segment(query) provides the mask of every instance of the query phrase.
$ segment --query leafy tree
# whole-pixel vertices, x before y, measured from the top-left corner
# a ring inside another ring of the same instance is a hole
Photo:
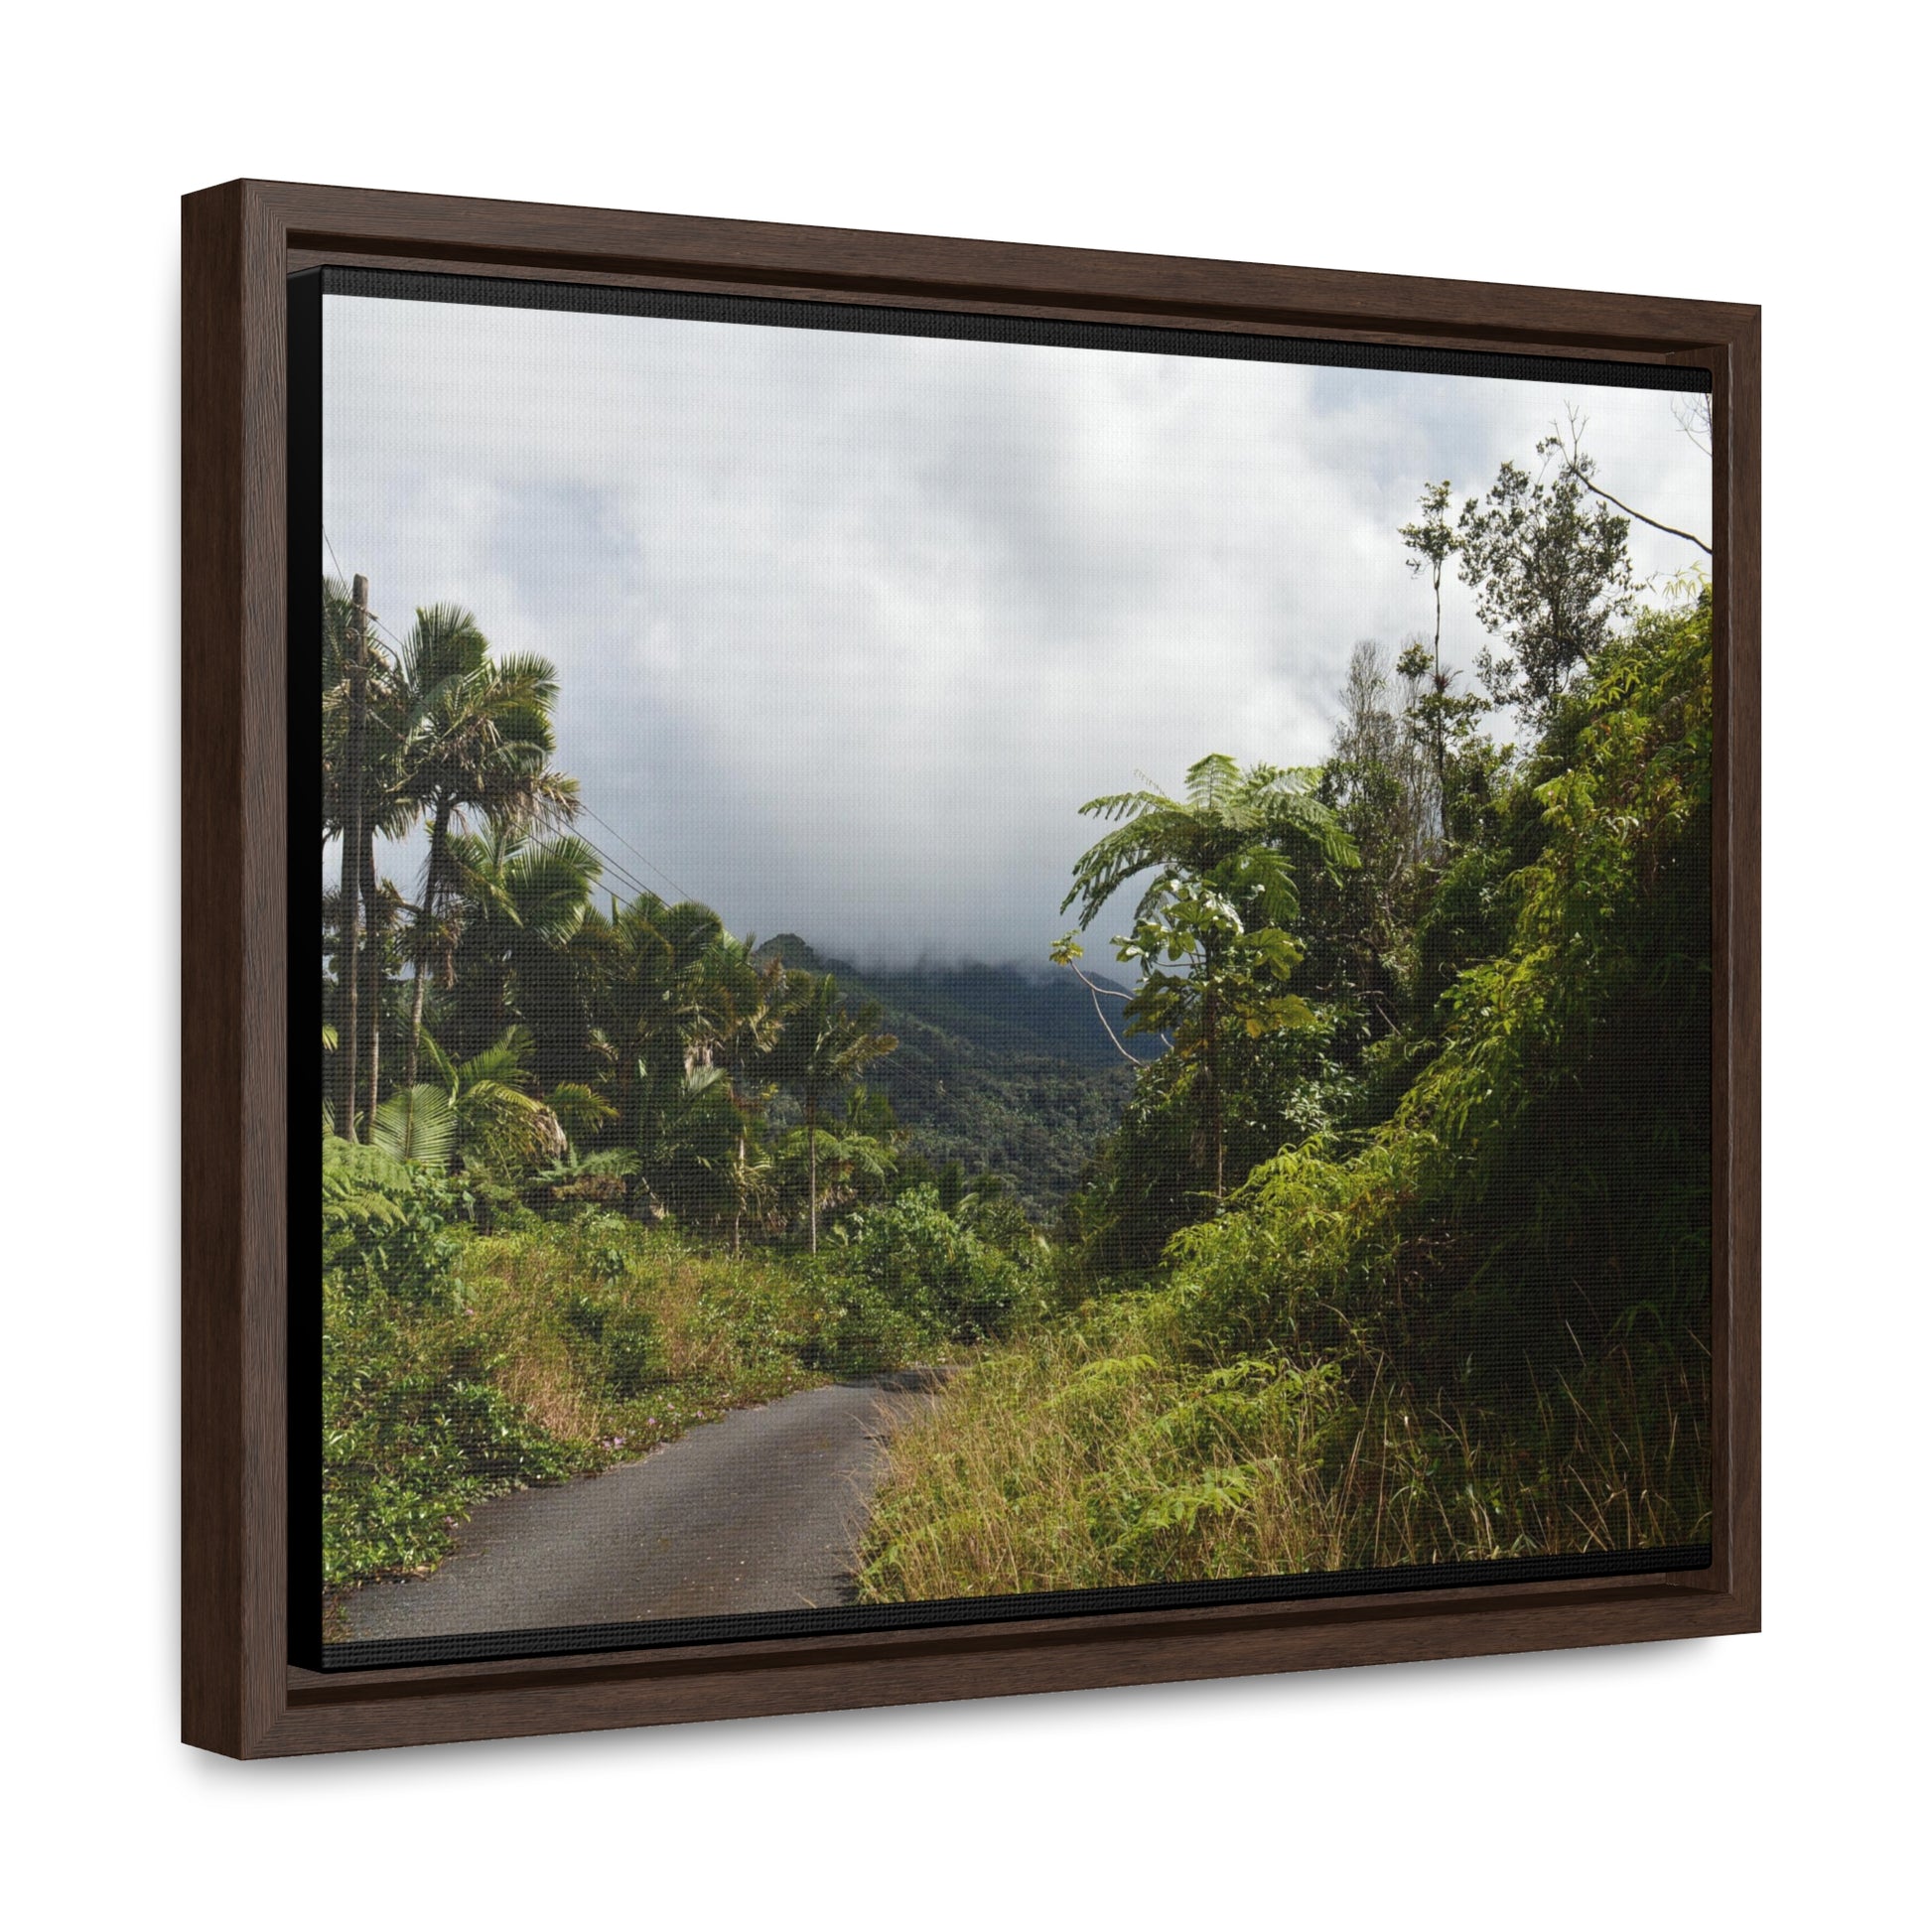
[[[888,1096],[860,1085],[846,1093],[843,1109],[829,1128],[821,1122],[817,1135],[818,1157],[825,1201],[844,1207],[883,1194],[897,1165],[899,1145],[904,1137]]]
[[[1078,859],[1062,911],[1078,903],[1083,930],[1124,883],[1155,872],[1137,906],[1133,931],[1114,940],[1121,961],[1141,966],[1144,978],[1125,1011],[1133,1033],[1169,1035],[1181,1057],[1201,1064],[1201,1115],[1211,1149],[1214,1198],[1225,1194],[1224,1031],[1230,1025],[1253,1038],[1277,1027],[1306,1024],[1311,1010],[1286,987],[1303,953],[1284,927],[1300,913],[1300,897],[1289,859],[1332,869],[1357,865],[1358,855],[1330,809],[1313,794],[1317,774],[1260,763],[1244,772],[1233,759],[1217,753],[1189,767],[1185,795],[1178,798],[1148,788],[1096,798],[1081,807],[1082,814],[1115,821],[1115,827]],[[1053,949],[1056,962],[1069,965],[1082,951],[1070,932]]]
[[[1556,427],[1536,445],[1539,456],[1558,456],[1565,471],[1592,494],[1615,509],[1665,534],[1691,543],[1708,557],[1713,555],[1712,545],[1691,531],[1668,525],[1621,500],[1595,481],[1596,464],[1582,452],[1582,436],[1587,421],[1573,408],[1570,412],[1568,432]],[[1688,398],[1685,405],[1674,405],[1674,413],[1687,437],[1708,458],[1712,452],[1711,396],[1707,394]]]
[[[1330,810],[1314,795],[1319,773],[1259,763],[1244,771],[1233,759],[1214,753],[1188,768],[1184,796],[1176,797],[1149,788],[1098,797],[1080,806],[1081,815],[1103,819],[1115,827],[1079,857],[1061,911],[1080,905],[1079,928],[1085,930],[1120,886],[1151,871],[1201,876],[1250,849],[1265,848],[1306,864],[1345,867],[1356,863],[1356,855]],[[1164,889],[1159,883],[1149,891],[1140,910],[1147,911]]]
[[[1279,924],[1300,909],[1283,861],[1275,852],[1255,850],[1237,855],[1197,878],[1168,873],[1158,883],[1159,898],[1146,900],[1131,932],[1114,942],[1121,963],[1139,965],[1143,976],[1125,1011],[1132,1033],[1166,1035],[1179,1058],[1202,1066],[1201,1106],[1212,1150],[1213,1194],[1218,1203],[1225,1195],[1227,1035],[1236,1028],[1250,1038],[1313,1022],[1307,1002],[1287,989],[1304,951]]]
[[[1405,545],[1414,553],[1406,562],[1412,575],[1429,574],[1434,604],[1434,623],[1429,664],[1432,693],[1438,700],[1448,697],[1451,683],[1442,667],[1442,585],[1446,566],[1461,547],[1461,538],[1448,516],[1452,487],[1449,480],[1427,485],[1419,500],[1420,519],[1402,526],[1400,534]],[[1447,795],[1446,718],[1440,709],[1425,714],[1430,722],[1439,800]]]
[[[1441,806],[1429,746],[1416,713],[1419,647],[1405,657],[1397,673],[1408,703],[1394,704],[1389,662],[1380,644],[1364,639],[1354,647],[1341,697],[1342,711],[1318,790],[1347,834],[1361,863],[1330,883],[1336,916],[1316,919],[1341,959],[1346,995],[1364,1005],[1384,1030],[1394,1027],[1406,972],[1405,942],[1425,881]],[[1324,974],[1331,998],[1344,989]]]
[[[1509,646],[1502,655],[1485,649],[1478,665],[1494,701],[1519,705],[1544,719],[1578,667],[1593,658],[1631,608],[1634,587],[1627,549],[1629,522],[1605,505],[1587,505],[1587,467],[1566,466],[1552,483],[1504,460],[1485,499],[1467,498],[1458,519],[1459,575],[1476,592],[1478,613],[1485,626]]]
[[[1420,518],[1402,527],[1400,533],[1405,546],[1415,553],[1406,562],[1412,575],[1429,574],[1434,601],[1435,621],[1432,644],[1432,666],[1439,673],[1441,669],[1442,586],[1446,566],[1461,547],[1461,538],[1447,516],[1453,486],[1448,480],[1427,486],[1419,499]]]

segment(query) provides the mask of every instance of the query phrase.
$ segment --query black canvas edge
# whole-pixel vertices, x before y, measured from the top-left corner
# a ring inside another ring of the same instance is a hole
[[[327,295],[1027,345],[1695,393],[1711,392],[1713,375],[1704,367],[1385,345],[1122,324],[1034,319],[878,305],[645,289],[418,271],[327,266],[320,271]]]
[[[332,1671],[488,1661],[646,1648],[666,1648],[803,1635],[850,1635],[940,1626],[969,1626],[1120,1612],[1273,1603],[1368,1594],[1414,1593],[1488,1585],[1592,1580],[1710,1569],[1713,1549],[1705,1544],[1630,1551],[1472,1561],[1271,1577],[1036,1592],[1009,1596],[933,1599],[921,1602],[510,1630],[415,1639],[344,1641],[322,1647],[322,1669]]]
[[[296,532],[321,533],[323,526],[323,272],[309,270],[290,275],[288,285],[286,494],[289,549],[286,590],[288,635],[286,712],[288,729],[287,797],[292,828],[314,809],[314,795],[298,796],[318,767],[320,729],[311,687],[295,674],[295,666],[313,661],[317,631],[317,581],[313,557],[298,544]],[[319,1291],[321,1250],[319,1218],[301,1222],[291,1213],[288,1226],[287,1392],[287,1490],[290,1661],[316,1669],[324,1652],[322,1315]],[[317,1082],[300,1070],[316,1066],[321,1001],[319,976],[306,999],[297,992],[295,966],[315,934],[301,929],[313,899],[297,890],[294,866],[300,843],[291,839],[287,941],[291,983],[288,1000],[289,1200],[312,1197],[314,1149],[299,1130],[304,1105],[313,1124],[321,1110]]]
[[[301,1286],[320,1277],[320,1227],[299,1232],[292,1217],[289,1232],[289,1662],[321,1673],[493,1661],[816,1635],[1028,1622],[1058,1617],[1421,1592],[1503,1584],[1584,1581],[1710,1569],[1711,1544],[1600,1552],[871,1605],[469,1633],[419,1639],[323,1641],[320,1306]],[[1712,373],[1700,367],[1357,344],[1122,324],[1089,324],[852,304],[618,288],[600,285],[328,266],[289,276],[288,615],[291,671],[313,644],[313,558],[300,533],[322,531],[322,301],[328,295],[994,343],[1524,381],[1571,382],[1686,393],[1710,392]],[[299,1087],[319,1111],[313,1042],[321,999],[317,981],[315,1003],[289,999],[290,1199],[301,1200],[310,1175],[296,1120]],[[297,774],[314,768],[296,751],[318,735],[313,716],[297,714],[299,680],[288,683],[290,823],[314,801],[296,798]],[[290,891],[290,962],[308,941],[297,929],[301,897]]]

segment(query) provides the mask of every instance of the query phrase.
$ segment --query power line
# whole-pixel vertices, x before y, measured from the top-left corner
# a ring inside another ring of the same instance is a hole
[[[551,808],[546,814],[540,815],[543,830],[550,836],[571,836],[580,840],[600,861],[601,867],[633,895],[656,897],[652,892],[586,834],[575,829],[564,817],[560,808]]]
[[[632,893],[657,897],[662,896],[641,882],[625,867],[582,829],[563,821],[560,813],[552,832],[565,832],[581,840],[593,852],[620,883],[629,888]],[[635,847],[597,813],[580,804],[578,810],[602,826],[686,902],[699,903],[695,896],[638,852]]]
[[[403,643],[374,613],[369,612],[366,621],[400,652],[406,648]],[[346,581],[325,524],[323,528],[324,543],[332,563],[335,567],[339,580]]]
[[[581,833],[572,833],[589,848],[599,861],[605,877],[625,888],[631,897],[658,897],[628,873],[610,855]],[[553,837],[559,828],[553,828]]]
[[[596,823],[684,900],[695,902],[696,897],[644,854],[617,828],[582,802],[576,809]],[[606,869],[634,894],[657,895],[584,832],[565,822],[554,822],[547,828],[553,836],[565,830],[580,838],[596,855]],[[400,652],[407,647],[374,612],[368,612],[365,620]],[[343,577],[343,569],[325,524],[323,530],[325,546],[339,578]]]
[[[601,826],[656,876],[662,880],[686,901],[694,901],[696,897],[657,866],[612,825],[589,807],[580,804],[579,809]]]

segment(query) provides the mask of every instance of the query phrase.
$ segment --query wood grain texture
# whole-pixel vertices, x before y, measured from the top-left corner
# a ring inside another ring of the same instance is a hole
[[[183,1721],[186,1739],[238,1754],[277,1724],[285,1705],[286,1441],[287,868],[283,355],[284,247],[249,184],[235,184],[184,201],[183,462],[183,991],[184,1192],[183,1213]]]
[[[1758,1025],[1759,317],[1750,306],[259,182],[235,182],[184,200],[183,1728],[189,1742],[243,1757],[1739,1632],[1758,1628]],[[985,313],[1254,330],[1368,342],[1698,362],[1714,371],[1717,432],[1714,576],[1720,644],[1714,919],[1719,963],[1714,1051],[1717,1211],[1715,1278],[1717,1562],[1709,1574],[1076,1618],[329,1675],[291,1667],[287,1573],[287,1085],[288,889],[284,340],[288,269],[331,262],[933,306]]]
[[[226,855],[243,807],[239,707],[229,689],[239,677],[243,637],[243,491],[247,466],[241,440],[241,387],[232,378],[243,315],[239,191],[231,187],[185,204],[183,231],[183,573],[182,577],[183,771],[183,1328],[182,1332],[183,1718],[185,1738],[224,1750],[245,1742],[239,1663],[246,1650],[244,1552],[250,1530],[243,1488],[247,1417],[235,1399],[241,1348],[238,1296],[242,1274],[240,1146],[225,1112],[241,1088],[242,921],[226,888]]]
[[[697,1659],[677,1655],[569,1671],[524,1666],[470,1680],[425,1677],[406,1685],[321,1683],[292,1690],[287,1720],[249,1755],[267,1755],[1035,1693],[1734,1633],[1753,1626],[1735,1619],[1725,1600],[1655,1587],[1578,1591],[1542,1601],[1499,1600],[1453,1609],[1413,1597],[1367,1605],[1304,1605],[1301,1617],[1249,1610],[1239,1621],[1201,1623],[1093,1618],[1053,1633],[998,1627],[917,1647],[889,1639],[794,1639]]]
[[[996,303],[949,291],[918,296],[915,306],[930,311],[1024,317],[1037,321],[1098,321],[1121,326],[1185,327],[1191,330],[1401,346],[1444,347],[1443,334],[1416,327],[1337,327],[1299,311],[1282,318],[1257,310],[1234,319],[1180,308],[1082,304],[1077,296]],[[823,301],[835,297],[824,283],[770,282],[749,289],[743,281],[701,270],[675,274],[539,266],[455,255],[444,258],[290,245],[290,270],[322,266],[486,276],[504,279],[724,295]],[[1473,335],[1451,346],[1520,354],[1554,354],[1578,359],[1660,363],[1685,359],[1681,351],[1649,343],[1610,347],[1531,330],[1510,337]],[[835,299],[856,307],[905,307],[912,299],[908,295],[847,289],[836,291]]]
[[[1601,348],[1668,349],[1720,343],[1750,311],[1732,304],[1010,243],[286,184],[250,184],[262,193],[295,248],[410,258],[429,264],[486,261],[512,267],[691,278],[699,273],[742,290],[783,287],[919,302],[963,297],[1016,313],[1045,301],[1069,304],[1084,313],[1118,312],[1282,323],[1358,331],[1423,329],[1438,343],[1545,341]]]

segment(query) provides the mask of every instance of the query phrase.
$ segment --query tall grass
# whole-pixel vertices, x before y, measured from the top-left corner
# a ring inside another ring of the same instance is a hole
[[[1382,1356],[1298,1362],[1280,1352],[1247,1353],[1208,1370],[1189,1363],[1190,1297],[1180,1291],[1123,1304],[986,1356],[950,1383],[944,1401],[897,1433],[872,1522],[860,1587],[869,1600],[906,1600],[1684,1545],[1709,1536],[1707,1363],[1615,1349],[1541,1388],[1518,1414],[1415,1397]]]

